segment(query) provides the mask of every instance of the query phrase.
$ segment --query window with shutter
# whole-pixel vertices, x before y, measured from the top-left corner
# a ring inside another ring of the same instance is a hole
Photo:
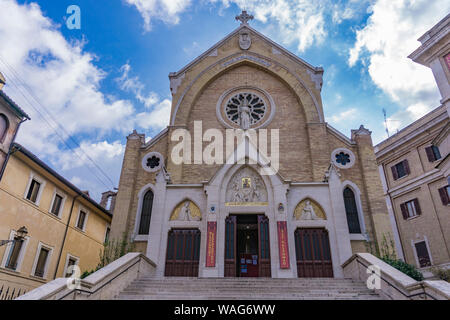
[[[65,276],[67,278],[71,277],[73,272],[70,271],[72,271],[70,267],[75,265],[77,264],[77,260],[71,257],[70,257],[67,264],[67,267],[66,271],[67,269]]]
[[[7,118],[4,114],[0,114],[0,142],[1,144],[6,136],[7,131],[9,126],[9,123]]]
[[[396,180],[402,177],[410,174],[410,170],[408,161],[406,159],[401,162],[391,167],[392,173],[394,180]]]
[[[449,205],[450,203],[450,185],[447,186],[442,188],[438,189],[441,200],[441,201],[443,205]]]
[[[33,179],[31,182],[27,195],[26,199],[27,199],[33,202],[34,203],[36,203],[41,185],[40,183]]]
[[[34,275],[37,277],[44,277],[46,265],[47,265],[47,260],[49,253],[49,249],[45,248],[41,248],[38,259]]]
[[[426,148],[425,149],[429,162],[433,162],[439,159],[441,159],[441,155],[438,147],[433,145]]]
[[[431,261],[427,247],[425,241],[423,241],[415,243],[415,245],[417,256],[419,263],[420,268],[425,267],[431,266]]]
[[[17,241],[14,241],[7,261],[6,264],[6,268],[14,270],[18,269],[17,268],[18,262],[20,254],[23,244],[23,240],[14,239]]]
[[[54,198],[53,204],[51,209],[51,213],[52,213],[57,216],[59,216],[60,211],[63,198],[63,197],[59,196],[61,195],[56,194]]]
[[[412,200],[411,200],[400,205],[402,213],[402,215],[405,220],[416,216],[421,215],[421,210],[418,199],[417,198]]]
[[[85,228],[86,212],[82,211],[80,211],[77,224],[77,228],[81,229],[82,230],[86,229]]]

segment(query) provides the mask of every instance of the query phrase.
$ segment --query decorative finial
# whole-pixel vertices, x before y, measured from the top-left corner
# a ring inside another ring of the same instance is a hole
[[[241,21],[241,25],[247,25],[249,20],[253,20],[254,18],[254,16],[253,15],[249,15],[246,10],[243,10],[241,14],[235,17],[235,18],[237,21]]]

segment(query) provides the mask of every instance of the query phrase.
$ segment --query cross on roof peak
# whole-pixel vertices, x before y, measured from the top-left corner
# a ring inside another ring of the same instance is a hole
[[[254,18],[254,16],[253,15],[249,15],[246,10],[243,10],[241,14],[235,17],[235,18],[237,21],[241,21],[241,26],[242,24],[247,25],[249,20],[253,20]]]

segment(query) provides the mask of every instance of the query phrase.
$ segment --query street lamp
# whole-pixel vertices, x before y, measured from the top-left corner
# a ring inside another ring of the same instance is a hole
[[[9,243],[17,241],[21,241],[24,240],[28,233],[27,227],[23,226],[21,228],[17,230],[15,238],[11,240],[0,240],[0,246],[2,246]]]

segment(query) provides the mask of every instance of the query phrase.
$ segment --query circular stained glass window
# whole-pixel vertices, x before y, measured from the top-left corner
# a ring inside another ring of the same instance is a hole
[[[254,125],[260,122],[264,118],[267,109],[264,100],[257,95],[253,93],[247,93],[239,93],[231,97],[228,101],[225,106],[225,112],[228,119],[238,125],[241,125],[241,113],[242,108],[248,107],[250,118],[250,126]]]

